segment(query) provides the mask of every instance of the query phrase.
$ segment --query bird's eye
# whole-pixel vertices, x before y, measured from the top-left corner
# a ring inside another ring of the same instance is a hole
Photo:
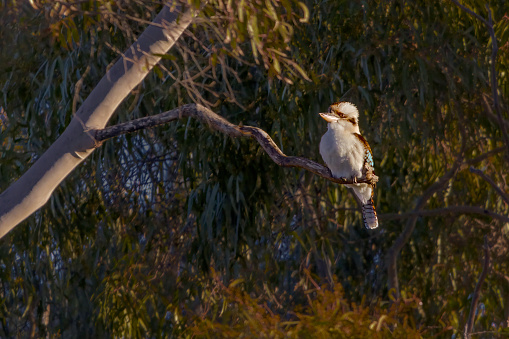
[[[333,107],[329,106],[328,111],[328,113],[332,113],[332,108]]]

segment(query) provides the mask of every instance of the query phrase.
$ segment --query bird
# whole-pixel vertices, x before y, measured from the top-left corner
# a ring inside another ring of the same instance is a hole
[[[374,163],[371,149],[367,141],[360,133],[358,122],[359,113],[357,107],[353,104],[349,102],[334,102],[329,108],[327,113],[318,113],[322,118],[328,122],[328,131],[322,136],[319,148],[322,158],[335,178],[352,179],[355,183],[357,178],[363,177],[363,174],[370,173],[374,174]],[[356,197],[360,200],[362,208],[362,213],[364,226],[368,229],[374,229],[378,227],[378,220],[373,200],[373,194],[374,186],[367,183],[346,184],[346,186],[352,189]]]

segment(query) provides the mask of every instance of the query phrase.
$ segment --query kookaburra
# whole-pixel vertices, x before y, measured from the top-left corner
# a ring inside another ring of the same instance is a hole
[[[329,108],[327,113],[319,113],[322,118],[328,122],[328,130],[322,137],[319,148],[322,157],[334,177],[339,178],[351,179],[355,180],[364,176],[369,170],[373,174],[374,165],[372,153],[369,145],[365,138],[360,134],[358,123],[359,112],[354,104],[347,102],[338,102],[332,104]],[[373,189],[372,185],[365,183],[360,183],[356,184],[348,184],[347,187],[351,188],[361,203],[364,226],[368,229],[373,229],[378,227],[378,220],[373,201]]]

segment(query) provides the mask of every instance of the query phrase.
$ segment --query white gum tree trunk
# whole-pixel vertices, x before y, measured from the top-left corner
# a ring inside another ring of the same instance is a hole
[[[139,84],[161,58],[155,55],[165,54],[190,24],[192,20],[191,9],[180,14],[165,6],[152,23],[105,75],[84,102],[64,132],[52,145],[33,165],[27,172],[0,195],[0,238],[46,203],[55,189],[67,175],[95,150],[95,142],[89,130],[100,129],[104,128],[118,106],[129,94],[133,88]]]

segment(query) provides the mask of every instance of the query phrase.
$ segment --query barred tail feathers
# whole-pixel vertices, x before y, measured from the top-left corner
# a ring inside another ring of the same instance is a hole
[[[351,185],[345,185],[352,189],[354,193],[361,202],[362,210],[362,214],[364,225],[367,229],[374,229],[378,227],[378,220],[372,196],[373,188],[368,184],[355,184]]]
[[[372,199],[371,197],[367,203],[362,205],[362,214],[364,225],[367,229],[374,229],[378,227],[378,220],[377,215],[374,204]]]

